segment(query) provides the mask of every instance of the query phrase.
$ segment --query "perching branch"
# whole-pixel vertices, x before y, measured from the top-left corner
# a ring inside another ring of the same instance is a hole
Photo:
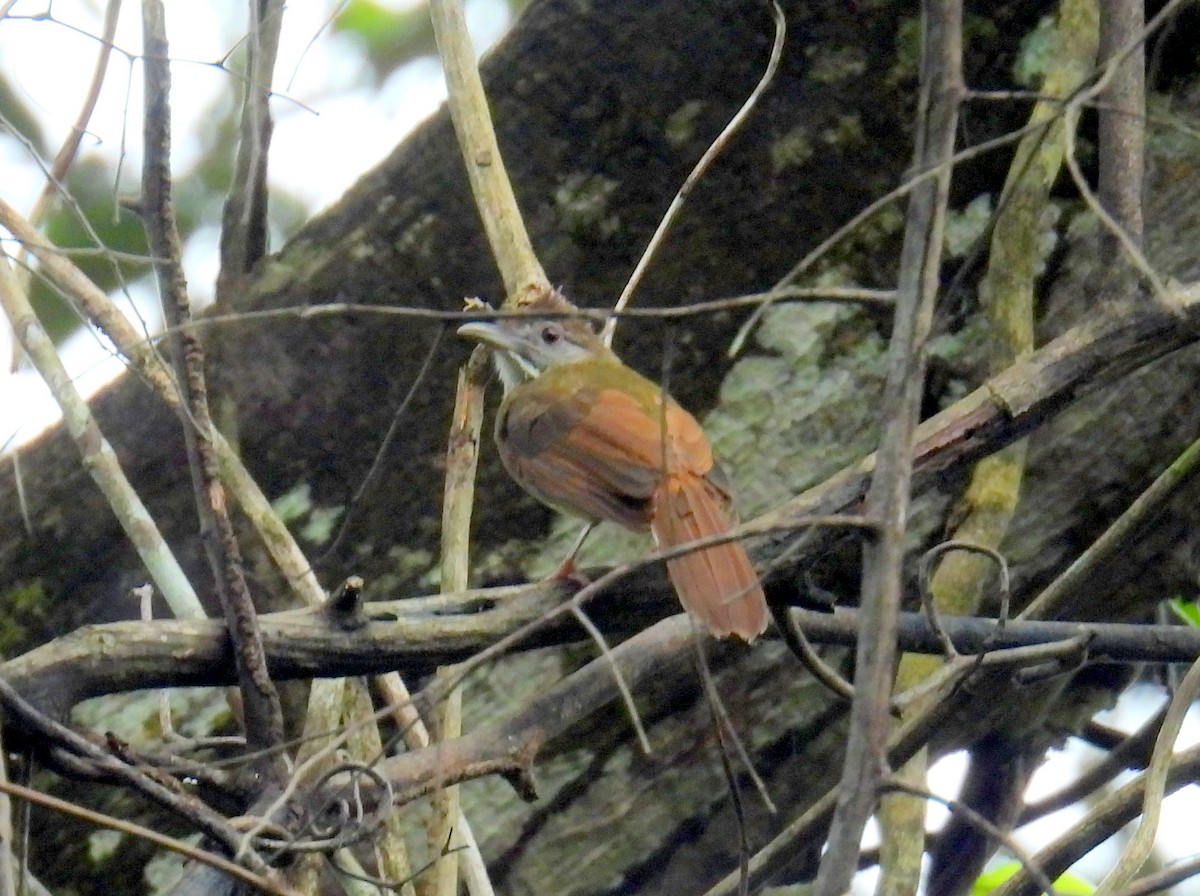
[[[351,630],[332,624],[322,610],[287,611],[261,615],[264,649],[272,677],[284,680],[369,674],[395,668],[427,675],[435,666],[459,662],[542,616],[551,593],[543,584],[459,593],[460,612],[429,615],[430,597],[364,605],[363,624]],[[0,665],[0,676],[41,711],[60,716],[81,699],[154,687],[227,685],[234,681],[225,626],[218,620],[158,620],[121,622],[83,627]],[[1158,663],[1190,662],[1200,655],[1200,632],[1186,627],[1136,624],[1011,621],[1000,629],[992,618],[942,616],[939,622],[960,654],[1037,648],[1042,659],[1054,653],[1051,646],[1073,641],[1069,649],[1097,660]],[[840,608],[833,614],[793,608],[791,612],[813,643],[853,646],[859,641],[862,624],[860,611]],[[898,619],[897,640],[904,651],[938,654],[942,648],[936,632],[922,613],[902,613]],[[522,644],[521,649],[579,641],[586,635],[572,624],[543,629]],[[616,588],[589,614],[607,628],[621,625],[625,595]],[[1010,659],[1000,654],[983,665]],[[668,608],[670,595],[664,592],[661,605]],[[96,658],[99,645],[104,647],[104,658]]]

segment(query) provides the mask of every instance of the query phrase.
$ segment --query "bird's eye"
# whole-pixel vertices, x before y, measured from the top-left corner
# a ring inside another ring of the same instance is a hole
[[[541,338],[544,344],[548,345],[552,345],[558,342],[562,337],[561,329],[557,326],[553,325],[546,325],[541,332]]]

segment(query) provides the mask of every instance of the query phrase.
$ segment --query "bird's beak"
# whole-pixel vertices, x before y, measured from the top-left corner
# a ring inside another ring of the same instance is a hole
[[[538,375],[538,370],[525,356],[523,349],[525,345],[520,338],[500,327],[497,322],[471,322],[458,327],[457,335],[477,341],[493,350],[493,361],[503,383],[506,394],[514,387],[534,378]]]
[[[502,329],[494,322],[473,321],[460,326],[456,332],[460,336],[477,341],[497,350],[514,354],[519,354],[519,342],[514,336]]]

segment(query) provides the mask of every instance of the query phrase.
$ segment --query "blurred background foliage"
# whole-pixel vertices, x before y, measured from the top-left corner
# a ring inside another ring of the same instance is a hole
[[[408,9],[393,9],[371,0],[351,0],[341,6],[332,23],[333,32],[349,36],[361,45],[377,83],[381,83],[392,72],[417,58],[436,55],[436,48],[426,3],[420,3]],[[527,6],[528,0],[499,0],[507,6],[510,22]]]

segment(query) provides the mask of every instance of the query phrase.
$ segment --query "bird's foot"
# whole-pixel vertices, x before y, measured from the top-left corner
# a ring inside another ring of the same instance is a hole
[[[579,570],[575,562],[577,552],[573,551],[554,571],[547,576],[545,580],[556,584],[562,584],[570,587],[572,591],[577,591],[591,584],[591,580]]]

